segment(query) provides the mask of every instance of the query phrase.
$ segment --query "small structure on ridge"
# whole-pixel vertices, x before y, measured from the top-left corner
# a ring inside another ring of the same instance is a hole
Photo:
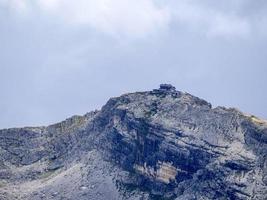
[[[169,84],[160,84],[160,86],[159,90],[168,91],[175,91],[176,89],[173,85]]]

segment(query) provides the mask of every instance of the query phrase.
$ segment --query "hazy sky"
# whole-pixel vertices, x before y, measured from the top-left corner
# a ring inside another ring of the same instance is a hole
[[[23,126],[45,125],[59,121],[75,114],[83,114],[89,111],[100,108],[110,97],[117,96],[127,92],[150,90],[157,87],[161,83],[171,83],[179,90],[188,92],[205,99],[215,106],[220,105],[228,107],[236,107],[245,112],[267,119],[267,0],[226,0],[222,1],[202,0],[72,0],[0,0],[0,128]]]

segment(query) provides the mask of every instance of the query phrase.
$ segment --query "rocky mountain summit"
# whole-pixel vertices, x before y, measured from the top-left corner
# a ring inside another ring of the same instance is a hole
[[[267,122],[250,115],[246,115],[236,109],[220,107],[212,108],[211,104],[197,97],[176,90],[172,85],[162,84],[159,89],[151,91],[126,94],[109,100],[100,111],[90,112],[83,116],[74,116],[60,123],[45,127],[31,127],[0,130],[0,200],[7,200],[19,199],[34,200],[45,199],[66,200],[141,200],[164,199],[187,200],[208,200],[213,199],[228,200],[263,200],[267,199]]]

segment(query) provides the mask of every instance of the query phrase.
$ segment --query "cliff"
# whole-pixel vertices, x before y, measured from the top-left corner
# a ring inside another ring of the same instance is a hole
[[[0,199],[85,199],[170,199],[183,200],[204,199],[255,199],[262,200],[267,198],[267,126],[266,121],[244,114],[236,109],[220,107],[212,108],[211,104],[195,96],[175,90],[173,86],[164,84],[157,90],[127,94],[109,100],[100,111],[90,112],[83,116],[75,116],[57,124],[46,127],[7,129],[0,131]]]

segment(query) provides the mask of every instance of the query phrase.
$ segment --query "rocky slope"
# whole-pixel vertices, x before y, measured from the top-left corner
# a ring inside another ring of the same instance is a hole
[[[100,111],[91,112],[83,116],[74,116],[60,123],[46,127],[7,129],[0,131],[0,200],[19,199],[53,199],[86,200],[95,199],[99,200],[112,199],[174,199],[178,200],[209,199],[254,199],[263,200],[267,198],[267,122],[252,116],[248,116],[237,110],[220,107],[212,108],[211,104],[190,94],[177,91],[171,85],[161,85],[161,89],[145,92],[137,92],[110,99]]]

